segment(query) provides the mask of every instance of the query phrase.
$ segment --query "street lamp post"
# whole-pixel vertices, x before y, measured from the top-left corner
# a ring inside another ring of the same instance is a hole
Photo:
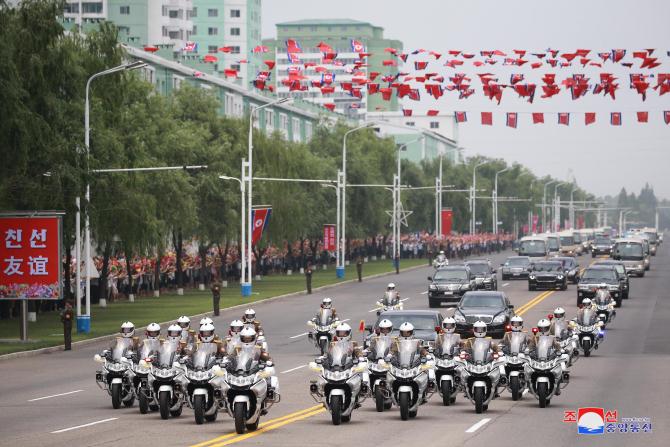
[[[559,180],[552,180],[546,183],[545,183],[543,192],[542,211],[542,229],[545,233],[546,232],[547,222],[547,204],[546,199],[547,193],[547,187],[554,183],[555,183]]]
[[[558,197],[558,188],[561,186],[566,184],[566,182],[560,182],[555,185],[554,198],[554,216],[553,231],[559,231],[560,225],[560,197]]]
[[[399,263],[396,266],[396,272],[398,272],[400,255],[400,234],[401,218],[400,214],[401,206],[401,151],[404,151],[408,145],[424,140],[423,136],[409,141],[398,146],[397,155],[397,172],[394,181],[394,187],[395,191],[394,198],[394,220],[395,224],[394,235],[394,244],[395,248],[394,253],[394,263]]]
[[[476,169],[490,162],[486,160],[475,165],[473,169],[473,177],[470,201],[471,215],[470,234],[476,234]]]
[[[574,199],[574,193],[577,188],[577,184],[573,183],[570,196],[569,215],[570,229],[574,229],[575,227],[575,220]]]
[[[492,194],[492,198],[493,210],[492,208],[493,216],[493,233],[496,234],[498,233],[498,220],[499,222],[498,215],[498,178],[499,174],[509,171],[510,167],[507,167],[495,173],[494,189]]]
[[[90,323],[91,311],[90,307],[91,295],[91,285],[90,281],[91,271],[91,254],[90,221],[89,215],[90,197],[89,164],[90,146],[90,105],[89,96],[90,86],[93,80],[99,77],[123,71],[135,70],[147,66],[146,62],[136,61],[135,62],[123,64],[94,74],[88,78],[85,89],[85,145],[87,161],[87,183],[85,195],[85,200],[86,204],[85,209],[85,250],[86,288],[86,301],[85,316],[78,315],[78,331],[85,333],[90,333]],[[104,307],[107,303],[101,300],[100,306]],[[78,266],[80,267],[80,259],[77,259]],[[79,279],[76,287],[80,287]],[[82,306],[78,303],[79,308]]]
[[[248,168],[248,162],[244,159],[242,159],[241,177],[239,178],[222,175],[218,177],[223,180],[234,180],[238,182],[240,186],[241,202],[241,220],[240,247],[242,247],[244,243],[246,230],[246,218],[245,195],[245,179],[244,181],[245,172]],[[241,260],[242,272],[244,272],[244,258],[245,254],[244,250],[241,250]],[[240,279],[241,283],[245,281],[245,277],[241,275]],[[225,259],[223,261],[225,265]]]
[[[241,283],[241,292],[242,296],[251,296],[252,292],[252,239],[253,227],[252,216],[253,212],[252,205],[253,183],[253,124],[254,114],[261,109],[275,105],[285,103],[292,100],[289,98],[283,98],[258,106],[250,108],[248,142],[248,157],[247,174],[243,176],[243,181],[248,181],[246,213],[248,214],[248,225],[246,233],[246,241],[247,245],[246,250],[242,247],[241,279],[246,278]],[[246,261],[246,276],[245,273],[245,259]]]
[[[439,175],[436,181],[436,190],[436,204],[435,227],[435,232],[438,237],[442,234],[443,227],[442,226],[442,220],[440,215],[443,205],[442,195],[443,181],[443,164],[444,152],[440,153],[439,168]],[[457,152],[463,149],[457,147],[446,150],[449,152]]]

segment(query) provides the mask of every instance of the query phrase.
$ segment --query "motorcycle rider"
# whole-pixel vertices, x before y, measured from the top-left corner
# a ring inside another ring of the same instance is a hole
[[[556,355],[561,355],[563,351],[560,344],[554,335],[550,334],[551,323],[548,319],[544,318],[539,320],[537,326],[537,334],[536,334],[530,338],[528,346],[531,354],[536,350],[538,342],[541,336],[547,336],[552,337],[552,349]],[[561,391],[559,386],[562,380],[562,375],[559,375],[556,382],[555,391],[555,395],[560,395]],[[562,362],[562,371],[566,370],[565,362]]]
[[[433,261],[433,266],[436,267],[442,266],[444,265],[448,265],[448,260],[444,251],[440,250],[438,254],[434,260]]]
[[[260,321],[256,319],[256,312],[250,308],[245,310],[244,314],[241,320],[244,322],[245,327],[249,327],[253,325],[253,327],[257,335],[263,335],[263,331],[262,326]]]
[[[121,326],[119,332],[122,338],[131,340],[128,346],[128,351],[136,352],[139,347],[139,337],[134,337],[135,333],[135,327],[133,323],[129,321],[125,321]],[[105,349],[101,354],[102,357],[106,357],[110,353],[113,348],[113,344],[109,349]],[[160,332],[160,326],[159,329]]]
[[[369,341],[368,352],[368,357],[371,361],[375,361],[373,354],[375,350],[375,346],[380,337],[390,337],[393,329],[393,323],[387,319],[382,319],[379,323],[375,332],[375,336],[371,337]]]
[[[485,339],[489,340],[489,350],[499,355],[503,355],[501,347],[498,343],[492,340],[491,337],[486,337],[487,331],[487,324],[480,320],[473,324],[473,331],[474,337],[467,338],[462,344],[461,349],[461,353],[465,353],[471,355],[476,339]],[[495,391],[495,397],[499,397],[499,391],[497,388]]]
[[[506,332],[503,337],[500,343],[500,348],[504,351],[505,347],[509,347],[511,344],[512,336],[512,332],[521,332],[525,334],[527,342],[528,340],[528,336],[527,332],[523,331],[524,321],[522,317],[518,315],[514,315],[510,320],[511,332]]]
[[[319,319],[322,309],[330,309],[333,321],[338,320],[336,309],[332,305],[332,299],[328,297],[324,297],[320,305],[320,308],[316,315],[312,319],[311,321],[318,324],[320,317]]]
[[[228,336],[221,340],[220,354],[226,355],[230,355],[235,348],[240,342],[240,334],[244,327],[244,323],[240,320],[235,319],[231,322],[229,327]]]
[[[581,309],[586,309],[594,307],[594,305],[591,299],[587,298],[584,298],[582,301],[580,312],[581,314]]]
[[[417,351],[422,358],[426,358],[428,360],[432,360],[432,356],[426,346],[424,340],[420,339],[414,337],[414,327],[412,323],[408,322],[404,322],[399,327],[399,333],[391,347],[390,352],[392,357],[396,357],[398,355],[400,348],[400,342],[412,340],[416,341],[416,345]],[[432,368],[428,370],[428,389],[435,389],[436,385],[435,378],[435,372]],[[426,402],[426,396],[422,397]]]
[[[560,339],[564,338],[566,334],[556,334],[556,328],[557,324],[567,327],[565,323],[565,310],[561,307],[557,307],[554,311],[551,321],[550,330],[550,334],[556,336]]]
[[[259,361],[266,363],[271,362],[272,359],[268,351],[264,349],[263,344],[258,343],[258,336],[253,327],[247,326],[240,331],[239,336],[239,346],[242,348],[256,348],[259,352]],[[267,395],[269,399],[273,399],[275,394],[279,392],[278,379],[274,373],[274,365],[271,363],[266,367],[271,369],[272,376],[266,378],[268,390]],[[267,414],[267,410],[263,409],[261,414]],[[273,383],[277,384],[276,388],[272,385]]]
[[[200,320],[199,325],[200,326],[202,326],[208,324],[212,324],[213,326],[213,320],[210,318],[208,317],[204,317]]]
[[[459,334],[456,333],[456,320],[452,317],[446,317],[442,322],[440,331],[437,335],[435,343],[435,346],[441,346],[447,338],[452,338],[457,337],[459,341],[453,345],[456,347],[460,346],[461,342],[461,338]],[[457,352],[448,353],[452,355],[457,355]]]

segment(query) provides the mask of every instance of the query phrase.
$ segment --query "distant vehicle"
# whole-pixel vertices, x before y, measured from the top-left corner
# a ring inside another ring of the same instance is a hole
[[[582,235],[579,231],[574,231],[573,234],[573,239],[575,243],[577,246],[577,255],[581,255],[585,252],[585,248],[583,244],[584,239]]]
[[[450,266],[438,269],[434,272],[433,276],[427,279],[431,281],[428,291],[428,299],[429,307],[439,307],[443,303],[457,303],[460,299],[462,295],[468,291],[475,289],[475,281],[468,267],[464,265],[452,265]]]
[[[610,255],[612,250],[613,242],[608,236],[597,236],[591,246],[591,253],[593,258],[600,255]]]
[[[521,256],[527,256],[531,258],[546,258],[549,253],[547,241],[545,237],[541,236],[527,236],[520,239],[518,249],[518,254]]]
[[[581,246],[575,240],[575,236],[573,230],[561,232],[558,234],[560,241],[560,253],[565,256],[578,256],[581,252]]]
[[[480,290],[497,290],[497,270],[492,267],[490,261],[486,260],[471,260],[464,263],[470,270],[471,275],[475,278],[475,289]]]
[[[531,258],[527,256],[509,256],[501,266],[501,275],[503,281],[511,279],[527,279],[531,266]]]
[[[614,266],[602,265],[588,267],[583,273],[578,284],[577,291],[577,306],[580,306],[583,298],[594,298],[600,284],[607,284],[609,293],[616,302],[616,307],[620,307],[622,298],[622,286],[618,275]]]
[[[622,293],[623,299],[629,299],[630,285],[629,277],[628,275],[623,261],[616,260],[610,259],[605,259],[598,261],[592,265],[596,266],[603,265],[614,266],[617,272],[620,281],[622,285]]]
[[[612,253],[612,259],[622,262],[628,275],[635,275],[639,277],[644,277],[646,271],[644,249],[644,244],[642,240],[634,238],[616,240],[614,246]]]
[[[591,250],[591,246],[594,239],[594,234],[593,230],[587,229],[583,229],[578,231],[580,235],[580,236],[584,254],[585,253],[589,252]]]
[[[533,291],[539,289],[544,289],[555,290],[553,289],[567,290],[567,275],[564,270],[562,262],[553,259],[546,261],[542,261],[534,263],[528,279],[528,290]]]
[[[416,338],[429,342],[435,342],[437,334],[436,330],[441,327],[443,318],[440,312],[436,311],[422,310],[391,310],[380,313],[374,325],[369,325],[365,327],[366,331],[370,334],[366,337],[365,346],[367,347],[369,340],[377,330],[380,321],[387,319],[393,323],[392,337],[398,335],[398,329],[402,323],[407,322],[411,323],[415,329],[414,334]]]
[[[556,234],[546,234],[545,237],[547,241],[549,255],[553,254],[557,255],[561,253],[561,242],[559,236]]]
[[[568,281],[572,282],[574,284],[578,283],[580,271],[580,267],[577,261],[574,257],[570,256],[563,257],[558,257],[552,258],[552,260],[561,262],[564,270],[567,276]]]
[[[659,243],[657,230],[653,228],[644,228],[640,231],[648,236],[650,247],[650,253],[652,256],[656,256],[658,244]]]
[[[507,325],[514,314],[513,307],[505,293],[501,291],[476,291],[466,293],[460,301],[454,314],[454,318],[456,322],[456,333],[467,336],[472,335],[472,328],[475,322],[482,321],[487,324],[487,335],[497,338],[503,337]]]

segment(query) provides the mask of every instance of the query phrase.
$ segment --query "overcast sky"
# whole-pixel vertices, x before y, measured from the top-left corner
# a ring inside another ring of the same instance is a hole
[[[571,169],[580,186],[598,195],[617,194],[622,185],[637,194],[646,181],[654,186],[657,196],[670,198],[670,126],[663,124],[662,110],[670,110],[670,93],[662,97],[650,89],[645,102],[629,88],[628,74],[642,71],[610,65],[583,69],[573,62],[573,67],[560,69],[542,68],[536,70],[495,65],[477,68],[468,63],[455,70],[435,65],[443,73],[465,72],[472,77],[476,93],[467,100],[459,100],[452,92],[435,101],[423,93],[421,107],[414,103],[406,106],[415,110],[437,108],[445,112],[467,110],[469,123],[460,126],[460,142],[468,156],[479,154],[522,163],[537,174],[566,179]],[[570,51],[580,48],[591,49],[593,58],[600,52],[622,47],[630,52],[644,48],[653,48],[663,65],[647,73],[670,73],[670,21],[670,2],[661,0],[564,0],[556,2],[529,0],[488,1],[480,0],[421,0],[412,2],[383,0],[340,0],[329,2],[306,0],[263,0],[263,37],[276,37],[275,23],[310,18],[347,18],[368,21],[385,29],[385,36],[402,40],[406,51],[420,48],[442,52],[452,49],[474,52],[497,49],[508,51],[519,49],[541,52],[549,48]],[[621,81],[616,100],[590,94],[573,102],[565,90],[551,99],[541,99],[538,93],[533,104],[521,101],[511,89],[505,89],[500,106],[484,97],[476,73],[493,72],[506,84],[511,73],[524,73],[528,82],[540,84],[544,73],[556,72],[558,81],[574,73],[585,73],[594,81],[602,71],[614,73]],[[544,125],[531,125],[530,115],[520,114],[517,130],[505,128],[505,112],[546,112]],[[494,111],[494,127],[480,126],[480,111]],[[571,124],[568,128],[556,124],[556,112],[571,112]],[[615,128],[609,124],[610,112],[623,112],[623,125]],[[597,112],[597,123],[585,128],[583,112]],[[649,124],[637,124],[636,111],[649,111]]]

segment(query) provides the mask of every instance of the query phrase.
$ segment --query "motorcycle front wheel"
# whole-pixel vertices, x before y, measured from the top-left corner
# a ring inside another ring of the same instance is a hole
[[[149,408],[148,399],[146,395],[143,387],[138,388],[138,400],[139,410],[141,414],[147,414],[149,410]]]
[[[116,383],[111,385],[111,392],[112,404],[114,409],[119,409],[121,405],[121,384]]]
[[[382,390],[378,385],[375,389],[375,397],[376,411],[379,412],[383,412],[384,410],[384,394]]]
[[[541,382],[537,384],[537,392],[539,403],[540,408],[544,408],[548,405],[549,401],[548,396],[548,384],[545,382]]]
[[[331,414],[333,425],[340,425],[342,421],[342,417],[343,405],[342,396],[338,395],[335,395],[331,397],[330,407],[331,405]]]
[[[402,392],[404,393],[400,393],[399,400],[400,413],[402,421],[408,420],[409,416],[410,398],[410,394],[406,392]]]
[[[320,351],[322,356],[326,354],[328,342],[326,339],[323,339],[319,340],[319,345]]]
[[[590,357],[591,343],[591,341],[587,339],[588,340],[583,340],[583,349],[585,357]]]
[[[484,388],[482,387],[477,387],[474,389],[474,393],[475,409],[477,414],[481,414],[484,410]]]
[[[518,401],[521,397],[520,381],[518,376],[512,376],[514,377],[510,377],[510,387],[513,401]]]
[[[196,395],[193,399],[194,415],[196,424],[200,425],[204,423],[205,403],[205,395]]]
[[[450,406],[451,402],[451,395],[452,391],[451,384],[448,380],[443,380],[441,383],[441,390],[443,401],[443,405],[446,406]]]
[[[161,419],[167,420],[169,418],[170,400],[170,393],[166,391],[159,392],[159,407]]]
[[[246,406],[244,402],[236,402],[234,408],[234,417],[236,433],[238,434],[242,434],[245,432],[246,424]]]

